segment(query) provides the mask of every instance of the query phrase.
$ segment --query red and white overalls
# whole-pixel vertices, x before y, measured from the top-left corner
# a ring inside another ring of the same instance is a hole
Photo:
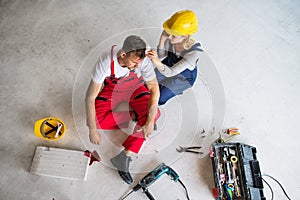
[[[137,125],[134,130],[133,134],[126,139],[122,145],[127,149],[133,152],[138,153],[142,145],[145,140],[142,131],[137,132],[138,129],[145,124],[147,118],[149,101],[150,99],[150,91],[146,87],[143,82],[142,77],[138,78],[136,74],[132,70],[127,77],[116,78],[114,72],[113,49],[114,45],[111,50],[111,76],[106,78],[104,82],[104,87],[98,95],[95,101],[95,108],[98,128],[105,130],[112,130],[117,129],[128,126],[128,122],[132,119],[131,116],[132,112],[124,111],[120,111],[116,112],[114,111],[119,104],[123,102],[128,102],[130,107],[132,108],[137,115]],[[155,122],[159,118],[160,114],[159,108],[157,114],[155,118]]]

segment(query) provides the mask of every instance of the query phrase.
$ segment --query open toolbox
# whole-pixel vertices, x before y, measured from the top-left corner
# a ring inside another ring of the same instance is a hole
[[[213,188],[213,196],[218,200],[265,200],[263,189],[263,184],[259,164],[256,155],[257,152],[255,147],[248,145],[240,143],[214,143],[211,148],[210,157],[212,158],[212,162],[214,175],[215,188]]]

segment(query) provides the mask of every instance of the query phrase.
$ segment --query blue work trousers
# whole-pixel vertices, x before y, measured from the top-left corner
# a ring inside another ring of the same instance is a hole
[[[171,77],[167,77],[163,75],[156,69],[155,70],[156,76],[159,84],[160,92],[159,105],[162,105],[166,103],[169,99],[175,96],[183,93],[183,91],[191,87],[191,85],[189,81],[181,74]]]

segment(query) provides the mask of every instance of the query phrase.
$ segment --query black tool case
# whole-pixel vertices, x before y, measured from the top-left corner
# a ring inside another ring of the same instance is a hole
[[[249,145],[238,143],[214,143],[211,148],[210,157],[211,155],[214,174],[215,188],[213,188],[213,196],[218,200],[265,200],[263,192],[263,184],[258,159],[257,161],[256,152],[257,154],[256,148]]]

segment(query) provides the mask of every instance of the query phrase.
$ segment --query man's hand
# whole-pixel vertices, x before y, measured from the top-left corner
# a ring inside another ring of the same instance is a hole
[[[146,124],[139,129],[138,131],[142,131],[143,133],[143,137],[144,135],[145,141],[149,136],[151,134],[152,134],[154,127],[153,123],[149,123],[151,124]]]
[[[101,139],[101,137],[100,133],[98,133],[97,129],[90,129],[89,132],[89,138],[91,143],[98,145],[100,145]]]

